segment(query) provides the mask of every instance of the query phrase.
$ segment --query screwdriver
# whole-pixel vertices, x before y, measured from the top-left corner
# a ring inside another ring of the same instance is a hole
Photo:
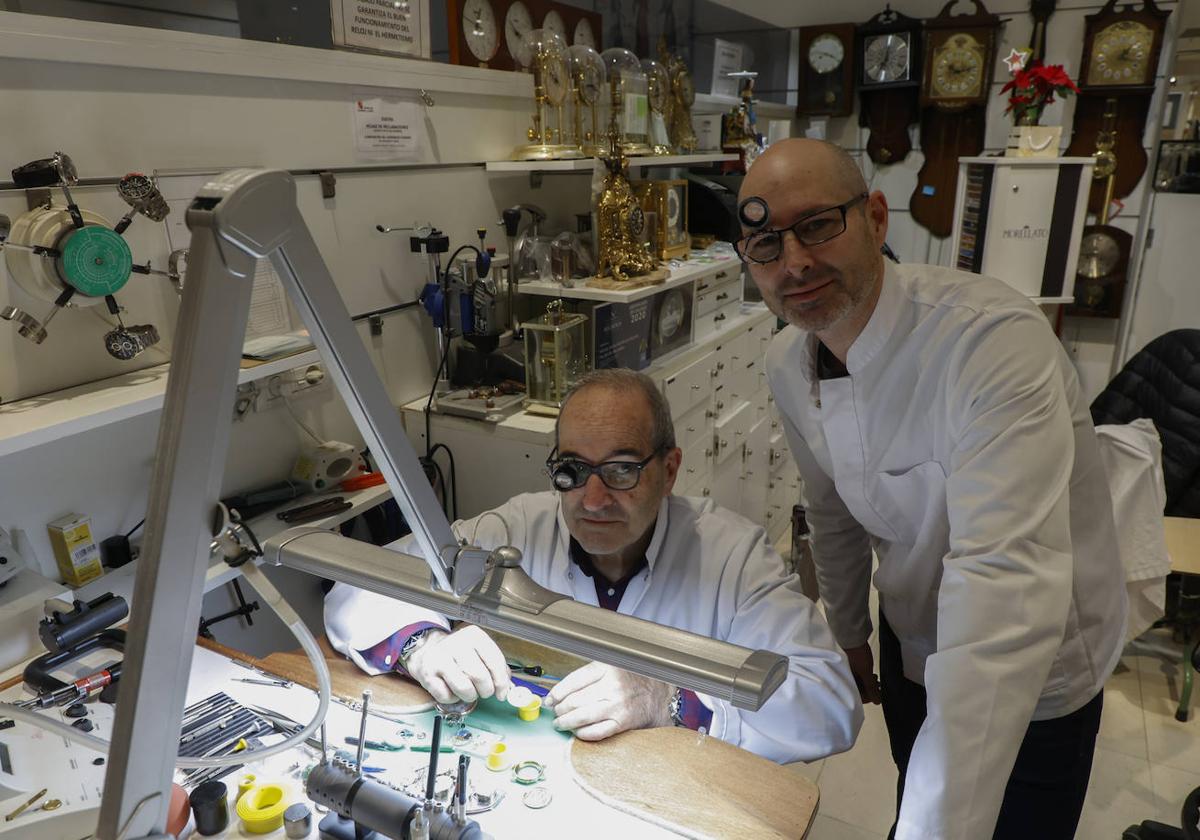
[[[33,698],[17,704],[20,708],[37,708],[41,709],[77,701],[85,697],[93,691],[100,689],[117,680],[121,673],[121,664],[117,663],[109,668],[90,674],[54,691],[44,692]]]

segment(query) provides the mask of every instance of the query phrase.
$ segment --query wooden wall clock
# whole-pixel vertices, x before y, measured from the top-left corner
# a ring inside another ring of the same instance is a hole
[[[1171,12],[1158,9],[1152,0],[1145,0],[1140,9],[1131,5],[1117,11],[1116,0],[1109,0],[1100,11],[1085,18],[1085,34],[1079,83],[1081,92],[1076,101],[1072,139],[1066,155],[1093,155],[1113,99],[1116,107],[1116,135],[1113,150],[1120,163],[1116,171],[1112,196],[1119,198],[1129,195],[1141,179],[1147,165],[1147,157],[1142,143],[1167,19]],[[1099,180],[1093,185],[1087,210],[1100,215],[1105,193],[1104,184]]]
[[[939,238],[949,236],[952,231],[959,157],[978,155],[984,149],[986,102],[989,92],[1000,18],[988,12],[980,0],[974,0],[975,13],[955,16],[950,13],[957,0],[949,0],[937,17],[925,22],[924,55],[924,75],[920,93],[921,117],[921,148],[925,157],[909,204],[913,219]]]
[[[885,165],[903,160],[911,149],[908,127],[919,118],[918,97],[923,67],[922,56],[922,21],[891,10],[890,6],[856,29],[857,55],[856,78],[860,99],[859,124],[869,130],[867,153],[876,164]]]
[[[797,109],[798,115],[813,116],[818,115],[842,117],[850,115],[853,109],[855,25],[850,23],[799,28],[799,79],[800,101]]]
[[[532,29],[548,29],[560,35],[567,46],[582,44],[600,51],[601,14],[551,0],[447,0],[448,38],[451,64],[510,70],[528,69],[533,58],[525,53],[521,38]]]

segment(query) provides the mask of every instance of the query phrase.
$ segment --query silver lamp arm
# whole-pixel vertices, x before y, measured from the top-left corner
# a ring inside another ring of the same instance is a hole
[[[135,582],[123,672],[96,839],[163,838],[175,752],[160,745],[177,743],[187,686],[229,439],[238,368],[256,260],[269,257],[303,318],[328,370],[413,530],[423,558],[410,557],[329,534],[287,532],[267,545],[268,560],[344,580],[485,626],[503,630],[753,708],[765,701],[785,677],[788,660],[773,653],[749,650],[576,603],[533,584],[520,567],[520,554],[511,548],[488,552],[459,545],[401,428],[401,424],[297,206],[294,180],[284,171],[233,170],[206,184],[185,215],[193,235],[151,484],[145,543]]]

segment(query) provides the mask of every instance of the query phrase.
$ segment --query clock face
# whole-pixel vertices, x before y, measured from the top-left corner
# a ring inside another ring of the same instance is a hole
[[[811,42],[808,52],[807,60],[811,68],[818,74],[825,74],[830,73],[840,67],[845,58],[845,46],[839,37],[832,33],[824,33],[819,35]]]
[[[585,18],[581,18],[575,26],[574,32],[573,45],[582,45],[596,49],[596,40],[590,22]]]
[[[667,225],[673,230],[679,230],[682,225],[682,213],[681,198],[678,189],[673,187],[667,190],[666,197],[666,207]]]
[[[601,90],[601,69],[595,65],[588,62],[579,67],[576,81],[579,99],[582,103],[590,106],[598,101]]]
[[[551,10],[546,14],[541,27],[558,35],[563,39],[563,44],[567,43],[567,36],[565,23],[557,10]]]
[[[875,83],[880,84],[906,80],[910,78],[909,33],[888,33],[870,37],[865,41],[864,58],[864,83]]]
[[[540,56],[541,80],[546,99],[553,106],[561,105],[565,98],[568,88],[568,73],[566,63],[563,57],[557,51]]]
[[[636,204],[631,204],[625,212],[625,218],[626,228],[629,234],[635,239],[640,241],[643,235],[645,228],[645,217],[642,208]]]
[[[1142,23],[1135,21],[1119,21],[1104,28],[1096,35],[1088,69],[1087,84],[1094,86],[1129,85],[1142,85],[1148,83],[1150,70],[1149,61],[1154,39],[1154,32]]]
[[[489,62],[499,48],[498,26],[490,0],[465,0],[461,23],[468,49],[479,62]]]
[[[647,72],[647,79],[648,86],[647,90],[649,107],[654,111],[660,114],[664,113],[667,107],[670,88],[667,75],[661,66],[655,66],[656,72]]]
[[[1110,236],[1102,232],[1093,232],[1086,235],[1082,241],[1079,254],[1078,273],[1090,279],[1097,279],[1111,274],[1120,259],[1120,249],[1118,243]]]
[[[665,294],[661,302],[658,320],[658,330],[660,339],[665,342],[673,338],[683,324],[685,313],[685,307],[682,293],[678,290],[671,290]]]
[[[959,99],[978,96],[981,90],[983,77],[983,45],[969,34],[961,33],[951,36],[935,53],[932,66],[931,93],[932,98]]]
[[[520,0],[516,0],[507,10],[504,24],[505,42],[509,52],[517,65],[522,68],[529,67],[532,59],[531,49],[524,40],[524,36],[533,29],[532,20],[527,7]]]

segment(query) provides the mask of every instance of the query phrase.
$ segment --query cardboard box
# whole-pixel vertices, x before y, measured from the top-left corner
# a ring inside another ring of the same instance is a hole
[[[65,583],[73,587],[78,587],[102,575],[103,571],[98,547],[91,533],[90,517],[77,514],[69,514],[53,521],[47,525],[50,540],[58,567]]]

